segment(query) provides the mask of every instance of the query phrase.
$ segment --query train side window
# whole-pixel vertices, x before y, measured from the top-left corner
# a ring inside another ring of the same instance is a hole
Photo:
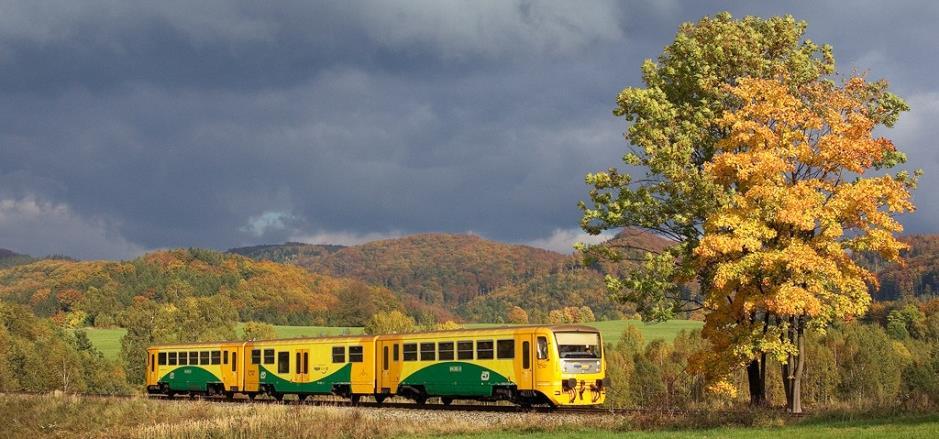
[[[296,374],[303,374],[301,360],[302,357],[300,352],[296,352],[295,371]]]
[[[493,359],[493,340],[488,340],[482,341],[482,340],[477,342],[477,359]]]
[[[303,356],[303,373],[305,374],[309,373],[309,367],[308,369],[309,363],[309,353],[304,351]]]
[[[178,355],[178,364],[181,365],[187,365],[188,361],[188,352],[180,352]]]
[[[189,364],[194,365],[198,365],[199,363],[199,353],[197,352],[189,352]]]
[[[151,372],[154,372],[155,370],[156,363],[156,359],[154,355],[152,353],[150,356],[150,360]]]
[[[502,359],[511,359],[515,357],[515,340],[497,340],[497,358]]]
[[[165,352],[160,352],[158,355],[158,364],[161,366],[166,365],[166,363],[167,357]]]
[[[229,360],[228,355],[229,357],[229,352],[226,350],[227,351],[223,351],[223,364],[228,364]]]
[[[384,346],[383,349],[383,370],[389,370],[389,357],[388,346]]]
[[[232,371],[237,371],[237,352],[232,352],[231,356],[231,360],[233,362],[231,363],[232,367]]]
[[[201,351],[200,354],[200,361],[201,365],[209,365],[210,363],[210,352],[208,351]]]
[[[332,349],[332,363],[345,363],[345,346],[333,346]]]
[[[435,343],[420,343],[420,361],[435,361]]]
[[[278,352],[278,373],[289,373],[289,361],[290,359],[289,352],[285,351],[280,351],[282,352]]]
[[[524,341],[523,344],[523,354],[522,352],[523,358],[522,365],[523,369],[530,369],[530,344],[528,341]]]
[[[168,355],[168,365],[177,365],[177,353],[175,352],[169,352]]]
[[[439,360],[444,361],[454,360],[454,342],[440,342],[438,345],[438,354]]]
[[[394,362],[398,362],[399,360],[399,344],[394,344],[393,347],[393,360]]]
[[[473,341],[458,341],[457,344],[457,358],[460,360],[472,360],[474,357],[474,350]]]
[[[264,364],[266,365],[270,364],[274,364],[275,357],[274,353],[274,349],[265,349],[264,352]]]
[[[211,364],[213,365],[217,365],[221,364],[221,352],[219,351],[211,351]]]
[[[363,346],[349,346],[349,362],[359,363],[363,362]]]
[[[547,338],[543,336],[539,336],[537,339],[537,356],[539,360],[543,360],[548,358],[548,351]]]
[[[403,345],[403,361],[417,361],[417,344],[413,343],[407,343]]]
[[[259,349],[253,349],[251,353],[251,363],[254,364],[261,364],[261,350]]]

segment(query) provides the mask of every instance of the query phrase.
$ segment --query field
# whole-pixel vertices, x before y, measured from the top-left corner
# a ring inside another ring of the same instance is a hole
[[[347,438],[398,437],[459,437],[484,439],[505,437],[595,439],[618,437],[625,438],[741,438],[754,439],[791,436],[805,438],[853,438],[894,437],[906,439],[939,437],[939,415],[877,415],[862,417],[792,418],[779,411],[750,412],[727,417],[708,412],[693,419],[686,415],[612,414],[516,413],[443,411],[391,408],[361,408],[274,404],[235,404],[182,400],[166,401],[141,398],[104,398],[63,395],[0,395],[0,415],[5,420],[0,437],[210,438],[233,437]]]
[[[702,322],[686,320],[672,320],[660,323],[646,323],[636,320],[615,320],[589,323],[588,325],[598,328],[606,342],[616,343],[627,325],[634,325],[638,327],[647,341],[658,339],[672,340],[682,330],[688,330],[700,328]],[[288,338],[307,336],[318,336],[360,334],[362,327],[290,326],[274,326],[279,337]],[[120,351],[120,341],[126,331],[121,328],[102,329],[98,328],[87,328],[86,331],[93,344],[108,358],[117,358]],[[494,324],[466,324],[467,328],[502,326]],[[237,330],[240,337],[243,325],[239,325]]]

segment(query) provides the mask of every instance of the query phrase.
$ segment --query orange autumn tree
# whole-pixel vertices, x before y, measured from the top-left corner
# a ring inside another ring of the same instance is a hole
[[[694,252],[698,266],[714,270],[713,282],[704,299],[707,315],[703,335],[710,341],[711,349],[701,361],[717,377],[762,356],[770,355],[781,363],[788,408],[795,413],[801,412],[801,379],[805,365],[805,336],[808,331],[820,331],[836,320],[849,320],[865,313],[871,301],[867,286],[878,282],[874,275],[851,259],[854,252],[872,252],[894,262],[905,245],[893,236],[903,229],[892,215],[914,210],[909,191],[915,187],[916,175],[875,172],[903,162],[904,158],[890,140],[872,134],[877,125],[891,126],[906,105],[886,91],[886,84],[853,76],[840,85],[828,80],[796,85],[782,77],[778,79],[743,78],[728,89],[738,108],[723,114],[718,123],[728,135],[716,144],[716,157],[704,166],[705,177],[724,190],[720,206],[704,223],[702,240]]]

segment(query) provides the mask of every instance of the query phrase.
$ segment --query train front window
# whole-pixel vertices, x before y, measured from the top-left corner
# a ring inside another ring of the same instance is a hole
[[[558,352],[561,358],[584,358],[589,359],[601,357],[599,333],[585,333],[581,332],[573,333],[568,333],[560,332],[555,334],[558,346]]]

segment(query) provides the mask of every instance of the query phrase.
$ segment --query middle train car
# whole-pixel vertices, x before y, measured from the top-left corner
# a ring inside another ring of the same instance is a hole
[[[340,395],[356,401],[363,396],[374,396],[378,403],[391,396],[403,396],[422,404],[430,398],[439,397],[445,405],[456,399],[505,400],[524,405],[544,403],[556,406],[601,404],[605,398],[605,364],[600,333],[593,327],[569,325],[565,326],[527,326],[469,329],[388,335],[309,338],[153,346],[148,350],[147,389],[154,393],[226,394],[243,393],[252,398],[263,393],[279,399],[290,393],[303,399],[311,395]],[[192,358],[191,349],[210,356],[208,361],[179,363],[177,358]],[[222,352],[220,361],[212,362],[217,349]]]

